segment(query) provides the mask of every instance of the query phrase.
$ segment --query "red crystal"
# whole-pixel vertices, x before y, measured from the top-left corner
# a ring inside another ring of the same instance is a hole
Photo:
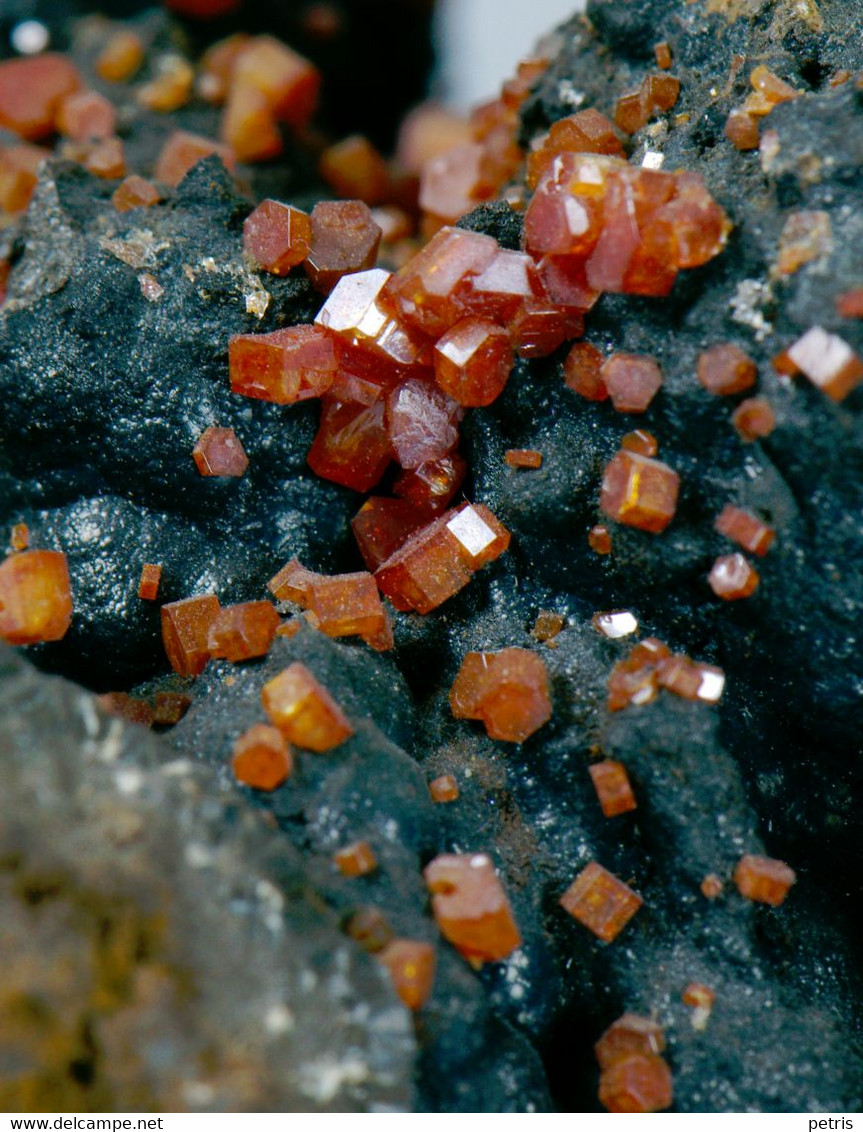
[[[319,170],[322,177],[340,197],[360,200],[371,206],[378,204],[386,198],[389,188],[389,175],[386,163],[381,155],[366,137],[359,135],[352,135],[327,148],[321,156]]]
[[[338,365],[332,338],[317,326],[299,325],[265,334],[245,334],[232,336],[229,346],[230,383],[232,391],[250,397],[285,404],[322,396],[332,385]]]
[[[610,1025],[594,1046],[595,1055],[601,1069],[606,1070],[617,1062],[634,1055],[639,1055],[647,1057],[660,1055],[664,1050],[666,1045],[663,1031],[659,1024],[652,1019],[627,1012]]]
[[[675,515],[680,477],[664,463],[627,451],[620,451],[605,469],[599,505],[606,514],[624,524],[655,533],[663,531]]]
[[[295,662],[263,686],[261,696],[264,709],[271,721],[284,735],[288,741],[308,750],[323,752],[338,746],[353,734],[353,729],[336,702],[305,666]]]
[[[329,293],[344,275],[374,267],[381,238],[381,229],[375,222],[367,205],[360,200],[347,201],[322,201],[315,206],[310,216],[311,236],[310,246],[304,267],[315,289],[325,294]]]
[[[199,162],[212,155],[220,157],[229,171],[233,172],[236,164],[234,153],[230,148],[208,138],[178,130],[168,137],[161,150],[154,169],[155,180],[170,185],[178,185],[192,168]]]
[[[560,899],[560,903],[566,911],[606,943],[612,942],[644,903],[642,899],[625,884],[595,861],[591,861],[579,874]]]
[[[589,770],[604,817],[612,817],[635,809],[637,805],[625,768],[621,763],[608,759],[589,766]]]
[[[542,455],[539,451],[530,449],[510,449],[505,452],[505,461],[507,465],[513,468],[536,469],[542,467]]]
[[[654,457],[658,450],[658,443],[654,434],[639,429],[624,435],[621,439],[621,448],[648,457]]]
[[[0,147],[0,211],[13,215],[22,212],[27,208],[38,180],[38,168],[42,161],[51,157],[51,151],[40,147],[22,144]]]
[[[775,414],[768,401],[762,398],[751,398],[741,402],[733,412],[731,418],[734,427],[743,441],[750,442],[770,434],[776,426]]]
[[[269,650],[280,622],[280,618],[273,605],[267,601],[254,601],[223,607],[210,625],[208,636],[208,652],[213,659],[222,658],[236,663],[256,657],[265,656]]]
[[[345,847],[334,854],[334,861],[342,875],[353,878],[354,877],[367,875],[377,869],[377,858],[371,846],[366,841],[358,841]]]
[[[577,342],[571,347],[563,364],[565,384],[587,400],[602,401],[608,398],[609,393],[603,378],[603,355],[595,346],[586,342]]]
[[[669,1107],[673,1100],[673,1090],[671,1074],[667,1064],[661,1057],[634,1055],[618,1061],[601,1073],[599,1089],[599,1100],[609,1112],[624,1113],[643,1113],[660,1111]]]
[[[457,446],[459,437],[458,428],[461,413],[458,403],[440,389],[426,381],[411,378],[391,392],[386,402],[386,421],[392,452],[401,467],[411,469],[445,456]]]
[[[490,320],[476,317],[464,319],[457,323],[438,340],[434,352],[435,377],[440,387],[460,404],[471,407],[489,405],[502,393],[511,372],[514,360],[507,332]]]
[[[699,382],[710,392],[719,395],[730,395],[742,392],[752,387],[757,380],[757,367],[750,357],[735,345],[728,343],[723,343],[710,348],[699,355],[696,368]]]
[[[762,556],[767,554],[775,538],[776,532],[752,514],[728,503],[716,519],[715,526],[717,531],[738,543],[744,550]]]
[[[834,401],[842,401],[863,379],[863,360],[840,336],[829,333],[815,325],[784,352],[788,362],[787,372],[801,372],[819,389]]]
[[[110,101],[94,91],[80,91],[68,95],[59,103],[56,124],[58,132],[67,137],[77,141],[90,141],[96,139],[104,139],[114,135],[116,126],[116,111]]]
[[[273,727],[263,724],[254,724],[234,742],[232,757],[232,770],[237,781],[252,788],[269,792],[279,787],[293,772],[293,754],[280,731]]]
[[[152,601],[156,599],[162,574],[162,569],[161,565],[153,564],[143,564],[138,591],[139,599]]]
[[[162,638],[167,657],[174,671],[183,676],[198,676],[204,669],[209,658],[208,640],[210,627],[218,615],[220,608],[218,598],[213,595],[202,595],[163,605],[161,609]]]
[[[199,438],[194,447],[192,455],[199,472],[202,476],[213,477],[242,477],[248,468],[249,461],[241,442],[232,428],[223,428],[210,426]]]
[[[616,352],[606,359],[601,368],[601,379],[617,412],[645,412],[662,384],[662,373],[655,359],[649,356],[620,352]]]
[[[751,900],[778,907],[785,899],[791,887],[796,881],[796,874],[788,865],[779,860],[753,855],[745,855],[739,860],[734,873],[734,880],[741,894]]]
[[[64,56],[52,52],[25,58],[18,58],[0,62],[0,126],[27,140],[37,141],[49,138],[55,131],[57,113],[63,99],[81,88],[81,77],[72,62]]]
[[[309,216],[300,210],[268,198],[255,208],[246,219],[243,229],[243,249],[262,270],[278,275],[284,275],[304,260],[309,252],[311,233]]]
[[[465,958],[478,964],[505,958],[522,943],[508,899],[490,858],[486,854],[440,855],[425,868],[424,873],[432,898],[432,909],[441,932]]]
[[[404,544],[410,536],[428,524],[428,516],[411,502],[403,499],[391,499],[380,497],[370,497],[350,523],[361,554],[369,570],[374,572]]]
[[[115,209],[119,212],[124,212],[139,207],[151,207],[159,203],[162,195],[153,183],[137,175],[133,174],[126,178],[114,192],[111,199]]]
[[[319,428],[308,454],[308,463],[315,473],[323,478],[363,492],[369,491],[381,479],[391,459],[390,439],[384,423],[384,403],[380,402],[367,406],[325,398],[323,402]]]
[[[759,583],[759,575],[744,556],[738,553],[734,553],[716,558],[708,578],[709,585],[715,594],[727,601],[743,599],[752,595]]]
[[[457,800],[460,792],[456,780],[452,775],[445,774],[436,778],[429,783],[429,790],[433,801],[440,804],[444,804]]]
[[[0,638],[11,645],[26,645],[63,639],[70,625],[73,607],[67,560],[64,552],[34,549],[12,554],[0,563]]]
[[[297,129],[302,129],[307,126],[315,110],[320,86],[320,74],[313,64],[273,37],[262,35],[246,41],[237,53],[233,65],[231,80],[232,90],[249,88],[263,95],[270,110],[275,118]]]
[[[455,451],[437,459],[424,462],[414,469],[403,470],[396,478],[393,484],[394,494],[407,501],[420,511],[435,515],[446,508],[460,487],[466,475],[467,467],[465,460]]]
[[[516,743],[523,742],[550,719],[552,713],[546,667],[537,654],[525,649],[513,647],[494,652],[470,652],[466,655],[450,692],[450,704],[454,717],[481,720],[491,738]]]
[[[389,972],[395,990],[402,1002],[410,1009],[415,1011],[422,1007],[430,995],[434,979],[436,961],[435,950],[431,944],[400,938],[394,939],[378,952],[377,957]]]

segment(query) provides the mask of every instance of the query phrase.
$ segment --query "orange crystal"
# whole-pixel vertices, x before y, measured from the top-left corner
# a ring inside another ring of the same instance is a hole
[[[712,567],[708,577],[709,586],[717,596],[729,601],[747,598],[755,591],[759,582],[759,575],[744,556],[738,553],[718,557]]]
[[[162,573],[162,566],[157,564],[144,564],[142,568],[138,591],[139,599],[151,601],[156,600],[161,579]]]
[[[539,451],[530,449],[510,449],[505,452],[505,461],[507,465],[513,468],[532,469],[537,469],[541,467],[543,458]]]
[[[161,194],[153,183],[140,176],[134,174],[127,177],[114,192],[111,199],[115,209],[119,212],[124,212],[139,207],[152,207],[161,201]]]
[[[628,90],[618,98],[615,104],[614,120],[619,129],[628,134],[634,133],[645,125],[656,112],[668,112],[676,103],[679,95],[680,81],[673,76],[652,74],[645,77],[639,88]]]
[[[76,143],[81,146],[78,153],[72,158],[80,161],[88,171],[99,177],[113,180],[124,178],[126,174],[125,156],[123,142],[118,138],[113,137],[92,143]]]
[[[602,401],[608,398],[609,394],[602,375],[603,355],[595,346],[586,342],[577,342],[571,347],[563,364],[565,384],[587,400]]]
[[[491,404],[503,391],[512,369],[514,361],[507,331],[485,318],[466,318],[453,326],[437,341],[434,354],[435,377],[440,387],[460,404],[471,407]]]
[[[249,461],[241,442],[233,429],[210,426],[202,433],[191,452],[200,475],[208,477],[242,477],[248,468]]]
[[[174,671],[183,676],[199,676],[204,669],[209,658],[208,639],[210,627],[218,615],[220,608],[218,597],[207,594],[163,605],[161,609],[162,638],[167,657]]]
[[[229,343],[229,361],[231,389],[235,393],[280,404],[289,404],[322,396],[332,385],[338,367],[332,338],[316,326],[299,325],[264,334],[244,334],[232,336]]]
[[[622,157],[626,154],[610,120],[592,107],[559,120],[552,124],[549,133],[539,148],[534,150],[528,157],[526,177],[528,187],[534,189],[557,155],[564,152],[584,153],[589,152],[606,154]]]
[[[566,626],[566,619],[563,615],[547,610],[540,610],[530,634],[537,640],[546,643],[554,640]]]
[[[42,161],[51,157],[51,151],[37,146],[22,144],[0,147],[0,211],[11,214],[22,212],[27,208],[38,180],[38,168]]]
[[[589,771],[604,817],[611,817],[636,809],[637,805],[625,767],[619,762],[609,759],[588,766]]]
[[[679,487],[679,476],[664,463],[627,451],[621,451],[609,463],[604,472],[600,498],[600,507],[607,515],[626,525],[657,533],[665,529],[675,514]]]
[[[303,602],[309,611],[309,619],[313,625],[328,636],[337,637],[355,635],[374,638],[384,630],[386,618],[375,579],[371,573],[358,572],[329,576],[314,575],[307,585]]]
[[[124,29],[119,29],[112,32],[96,59],[94,65],[95,72],[104,80],[110,82],[121,82],[132,77],[143,62],[145,51],[144,43],[138,33]]]
[[[57,641],[64,637],[70,625],[73,607],[67,560],[64,552],[47,550],[24,550],[8,557],[0,563],[0,638],[11,645],[28,645],[46,641]]]
[[[552,715],[547,670],[541,657],[527,649],[512,647],[495,652],[470,652],[466,654],[450,693],[450,705],[454,717],[481,720],[491,738],[516,743],[523,742],[547,722]]]
[[[700,890],[705,897],[712,900],[717,898],[722,892],[724,886],[720,877],[714,873],[708,873],[703,879],[700,886]]]
[[[358,200],[344,201],[323,201],[316,204],[310,216],[311,237],[310,246],[304,267],[315,289],[325,294],[329,293],[344,275],[374,267],[381,238],[381,229],[375,222],[367,205]]]
[[[375,870],[378,865],[376,856],[371,846],[366,841],[358,841],[345,847],[334,854],[334,861],[341,873],[347,877],[355,877],[367,875]]]
[[[237,58],[249,42],[249,35],[244,33],[235,33],[211,45],[201,56],[197,84],[197,93],[208,102],[219,105],[224,102],[228,92]]]
[[[251,658],[267,655],[281,620],[273,605],[267,601],[254,601],[223,607],[210,625],[208,636],[208,651],[212,658],[240,662]]]
[[[840,402],[863,381],[863,360],[840,336],[828,333],[819,326],[814,326],[785,351],[788,372],[801,372],[819,389],[834,401]]]
[[[389,188],[389,174],[386,162],[368,139],[361,135],[352,135],[327,148],[321,156],[319,170],[322,177],[340,197],[360,200],[371,206],[379,204],[386,198]]]
[[[620,352],[615,352],[605,360],[601,368],[601,378],[617,412],[645,412],[662,384],[662,373],[655,359],[649,356]]]
[[[571,915],[606,943],[612,942],[644,903],[642,899],[625,884],[595,861],[591,861],[581,872],[560,899],[561,906]]]
[[[759,147],[760,138],[758,122],[754,116],[742,109],[734,109],[728,115],[724,128],[724,134],[736,149],[743,151],[753,150]]]
[[[496,183],[484,146],[474,142],[466,142],[427,162],[421,173],[419,200],[420,209],[450,224],[472,209],[476,204],[492,195]]]
[[[792,886],[796,881],[796,874],[787,864],[779,860],[753,855],[744,855],[737,864],[733,878],[741,895],[753,901],[775,906],[782,904]]]
[[[697,361],[697,374],[699,382],[710,392],[717,395],[730,395],[742,392],[752,387],[757,379],[757,367],[750,357],[735,345],[728,343],[724,343],[712,347],[700,354]]]
[[[436,803],[447,803],[458,800],[460,792],[456,779],[451,775],[445,774],[436,778],[429,783],[429,791],[433,801]]]
[[[188,61],[175,53],[158,58],[156,74],[153,79],[139,87],[136,93],[136,98],[139,104],[153,111],[161,113],[169,113],[186,105],[191,98],[195,75],[194,69]]]
[[[388,969],[396,993],[408,1008],[415,1011],[421,1008],[430,995],[434,979],[436,960],[435,950],[432,945],[412,940],[397,938],[388,943],[377,955],[378,960]]]
[[[116,112],[111,102],[95,91],[79,91],[64,97],[58,106],[56,126],[58,131],[66,137],[79,141],[86,141],[111,137],[115,133],[116,123]]]
[[[669,1107],[673,1100],[673,1090],[671,1074],[667,1064],[661,1057],[634,1055],[626,1059],[616,1062],[601,1074],[599,1088],[599,1101],[609,1112],[636,1113],[655,1112]]]
[[[725,675],[722,669],[702,662],[694,662],[684,654],[660,658],[656,667],[656,677],[658,684],[673,693],[687,699],[713,704],[720,700],[725,687]]]
[[[521,943],[521,937],[505,892],[488,855],[478,854],[446,854],[437,857],[423,870],[432,899],[433,914],[443,935],[466,959],[477,964],[507,958]]]
[[[750,75],[750,82],[754,90],[764,98],[771,109],[777,105],[799,97],[800,93],[769,70],[764,64],[755,67]]]
[[[603,525],[595,525],[588,533],[588,542],[592,550],[596,553],[603,556],[611,553],[612,547],[611,533],[607,527]]]
[[[667,41],[661,41],[654,45],[654,54],[657,65],[660,69],[665,70],[669,69],[672,63],[672,59],[670,47]]]
[[[451,452],[436,459],[427,461],[412,469],[403,470],[396,478],[393,484],[393,493],[410,503],[419,511],[436,514],[445,509],[462,484],[467,470],[466,461],[456,452]]]
[[[57,112],[63,99],[81,88],[81,78],[74,64],[64,56],[50,52],[39,55],[0,61],[0,126],[17,134],[26,140],[37,141],[49,138],[55,132]]]
[[[863,288],[856,288],[837,295],[835,299],[835,304],[837,312],[842,318],[863,318]]]
[[[428,517],[417,509],[413,503],[406,500],[370,497],[350,523],[361,554],[369,570],[374,572],[404,544],[410,536],[428,524]]]
[[[236,164],[234,153],[230,148],[208,138],[177,129],[168,137],[161,150],[154,169],[154,180],[176,187],[197,163],[212,155],[220,157],[229,171],[233,172]]]
[[[297,661],[263,686],[261,694],[263,706],[272,723],[284,734],[288,741],[306,749],[321,752],[330,750],[342,743],[353,734],[353,729],[339,706],[305,666]]]
[[[381,479],[391,460],[390,440],[384,422],[384,405],[382,401],[368,406],[324,398],[319,428],[307,457],[309,465],[320,477],[363,492],[370,490]]]
[[[744,550],[762,557],[768,553],[777,532],[750,513],[728,503],[715,521],[715,530],[738,543]]]
[[[750,442],[770,434],[776,426],[775,414],[768,401],[762,398],[751,398],[741,402],[733,412],[731,418],[734,427],[743,441]]]
[[[293,268],[304,261],[309,251],[311,236],[310,218],[305,212],[272,199],[266,199],[251,212],[243,225],[243,242],[244,250],[260,269],[276,275],[285,275]]]
[[[238,160],[250,163],[268,160],[279,155],[283,148],[282,136],[269,101],[262,92],[246,84],[232,86],[221,121],[220,136]]]
[[[449,511],[408,538],[376,571],[375,577],[379,587],[398,610],[426,613],[437,607],[467,585],[473,573],[498,557],[507,549],[510,539],[509,533],[484,505],[476,504]]]
[[[663,1030],[657,1022],[650,1018],[629,1013],[625,1013],[608,1027],[594,1046],[595,1055],[602,1071],[618,1062],[634,1055],[649,1057],[661,1054],[665,1048],[665,1040]]]
[[[621,439],[621,449],[634,452],[644,456],[651,457],[655,456],[658,450],[658,443],[654,435],[646,431],[639,429],[624,435]]]
[[[232,88],[249,88],[263,95],[274,117],[298,130],[307,126],[316,108],[320,85],[320,74],[313,64],[274,38],[266,35],[255,37],[245,42],[234,58],[231,79]]]
[[[153,723],[164,726],[174,726],[185,714],[192,702],[191,697],[183,693],[159,691],[155,696],[153,712]]]
[[[279,730],[264,724],[254,724],[234,742],[232,758],[232,770],[237,781],[258,790],[271,791],[283,784],[293,771],[293,756],[290,748]]]
[[[23,551],[28,549],[30,541],[30,533],[27,523],[17,523],[12,526],[10,534],[10,546],[13,551]]]

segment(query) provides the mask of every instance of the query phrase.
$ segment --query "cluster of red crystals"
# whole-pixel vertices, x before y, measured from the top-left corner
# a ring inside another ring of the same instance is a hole
[[[709,392],[719,395],[731,395],[743,392],[755,384],[757,377],[757,367],[750,357],[735,345],[723,342],[702,352],[697,359],[697,376],[699,381]]]
[[[731,504],[727,504],[715,521],[715,530],[738,543],[744,550],[762,557],[766,555],[773,543],[776,534],[775,530],[764,523],[756,516]]]
[[[596,553],[603,556],[611,553],[612,547],[611,533],[605,525],[600,524],[592,527],[588,533],[588,543],[592,550]]]
[[[311,234],[310,218],[305,212],[272,199],[266,199],[251,212],[244,223],[243,232],[243,242],[244,250],[260,269],[276,275],[285,275],[294,267],[303,262],[309,253]]]
[[[145,52],[145,47],[142,39],[136,32],[126,29],[117,29],[112,32],[100,51],[94,63],[95,72],[107,82],[122,82],[132,77],[142,64]]]
[[[695,662],[683,654],[673,655],[665,644],[655,638],[647,638],[634,646],[628,657],[614,665],[608,681],[608,708],[612,711],[621,710],[630,705],[639,706],[654,701],[661,687],[683,698],[712,704],[718,702],[724,689],[725,677],[721,669],[701,662]]]
[[[390,975],[394,989],[401,1000],[409,1009],[416,1011],[422,1007],[430,995],[434,979],[436,960],[435,950],[432,945],[418,941],[398,938],[388,943],[377,955],[378,960],[386,967]]]
[[[305,666],[298,662],[291,665],[263,686],[261,694],[263,706],[272,723],[283,733],[289,742],[301,747],[318,752],[328,751],[339,745],[353,734],[353,729],[336,702]]]
[[[783,902],[796,879],[796,874],[787,864],[779,860],[753,855],[745,855],[739,861],[734,872],[734,880],[740,893],[748,899],[773,906],[778,906]]]
[[[650,74],[644,79],[639,87],[625,92],[616,100],[615,107],[614,120],[617,127],[627,134],[632,134],[643,127],[657,113],[663,113],[672,109],[677,101],[680,89],[680,81],[674,77],[666,74]]]
[[[576,342],[570,349],[563,364],[564,379],[567,386],[588,400],[599,401],[607,400],[609,393],[602,376],[603,356],[595,346],[586,342]]]
[[[834,401],[840,402],[863,381],[863,360],[841,336],[828,333],[819,326],[814,326],[772,361],[778,371],[790,375],[801,372],[819,389]]]
[[[380,649],[392,647],[391,631],[373,574],[364,572],[327,576],[308,571],[294,558],[268,583],[268,587],[277,599],[293,601],[307,609],[307,619],[318,629],[330,637],[360,636],[373,647]]]
[[[832,229],[829,213],[822,210],[805,210],[789,213],[780,235],[777,268],[782,275],[792,274],[807,263],[827,255],[833,248]]]
[[[376,571],[375,577],[379,587],[398,610],[426,613],[442,604],[465,586],[476,571],[497,558],[507,549],[510,539],[509,531],[482,504],[466,505],[447,512],[410,536]]]
[[[485,853],[459,855],[451,854],[438,856],[423,871],[432,899],[432,909],[441,932],[465,958],[476,965],[505,958],[521,945],[521,938],[508,899],[490,858]]]
[[[566,619],[563,615],[547,610],[541,610],[538,614],[531,632],[532,636],[540,642],[547,643],[554,640],[566,626]]]
[[[759,575],[745,557],[738,552],[716,558],[708,577],[708,582],[715,595],[727,601],[743,599],[752,595],[759,583]]]
[[[140,176],[133,174],[126,178],[114,192],[112,196],[112,202],[115,209],[119,212],[124,212],[139,207],[152,207],[161,201],[161,194],[153,183]]]
[[[378,865],[377,859],[373,849],[366,841],[357,841],[337,851],[334,855],[333,860],[342,875],[350,878],[367,875],[374,871]]]
[[[543,458],[539,451],[531,449],[510,449],[505,452],[505,461],[507,465],[513,468],[532,469],[537,469],[541,467]]]
[[[205,137],[178,130],[168,136],[161,150],[154,169],[154,180],[173,186],[178,185],[190,170],[199,162],[212,155],[220,157],[229,171],[234,172],[236,160],[234,152],[228,147]]]
[[[333,340],[317,326],[299,325],[263,334],[242,334],[233,336],[229,343],[229,366],[231,389],[235,393],[280,404],[288,404],[321,396],[330,388],[335,377],[337,363]]]
[[[375,222],[367,205],[358,200],[343,201],[323,201],[314,206],[310,218],[310,241],[308,254],[304,262],[304,268],[315,289],[325,294],[331,291],[342,276],[374,267],[381,239],[381,229]]]
[[[258,790],[269,792],[279,787],[291,775],[293,768],[293,754],[281,732],[274,727],[263,724],[254,724],[234,742],[232,757],[232,770],[237,781]]]
[[[609,759],[588,766],[589,771],[604,817],[611,817],[636,809],[637,805],[625,767],[619,762]]]
[[[161,606],[161,623],[163,643],[167,657],[174,671],[183,676],[199,676],[203,671],[209,658],[209,632],[220,611],[220,604],[216,595],[201,595]]]
[[[29,141],[38,141],[50,138],[57,128],[57,118],[63,100],[83,86],[79,72],[68,58],[53,52],[0,62],[0,126]]]
[[[157,564],[152,564],[146,563],[142,568],[138,590],[138,597],[143,600],[154,601],[157,596],[162,574],[162,566]]]
[[[491,738],[518,743],[525,741],[551,718],[552,711],[549,693],[548,675],[543,661],[537,654],[523,648],[511,647],[495,652],[470,652],[466,654],[450,693],[451,710],[455,718],[481,720]]]
[[[340,197],[360,200],[371,206],[379,204],[388,196],[390,178],[386,162],[368,139],[361,135],[352,135],[327,148],[320,157],[319,168],[322,177]]]
[[[232,428],[210,426],[203,432],[196,443],[192,452],[193,459],[200,474],[207,477],[242,477],[248,468],[249,461],[241,442]]]
[[[565,257],[584,268],[586,282],[593,290],[666,296],[679,269],[698,266],[709,261],[723,249],[730,226],[724,212],[712,198],[698,175],[690,172],[668,173],[632,166],[618,158],[602,155],[564,153],[558,156],[542,178],[526,212],[524,230],[526,245],[531,254]]]
[[[459,787],[454,777],[449,774],[444,774],[436,778],[429,783],[429,791],[433,801],[437,803],[448,803],[457,800],[459,796]]]
[[[643,904],[642,899],[624,883],[595,861],[591,861],[579,874],[560,899],[561,906],[572,916],[586,927],[602,941],[608,943],[614,940]]]
[[[164,691],[158,691],[155,696],[153,710],[153,722],[158,725],[165,726],[173,726],[181,720],[192,703],[191,697],[184,693]]]
[[[640,413],[646,411],[662,384],[662,374],[658,363],[650,356],[619,352],[615,352],[606,359],[601,367],[600,376],[616,411]]]
[[[267,601],[254,601],[222,607],[210,625],[208,633],[208,654],[215,659],[226,659],[235,663],[267,654],[281,620],[273,605]]]
[[[744,442],[751,442],[768,435],[772,432],[776,424],[775,414],[769,402],[762,398],[750,398],[741,402],[731,415],[732,424],[740,437]]]
[[[12,215],[22,212],[27,208],[37,183],[39,166],[42,161],[51,156],[50,150],[27,144],[0,146],[0,211]]]
[[[64,552],[38,549],[14,553],[0,563],[0,639],[12,645],[26,645],[63,639],[69,627],[73,608],[67,560]]]
[[[658,442],[654,435],[644,430],[639,429],[624,435],[621,439],[621,448],[647,457],[654,457],[658,450]]]
[[[548,133],[531,152],[528,157],[525,179],[529,188],[534,189],[557,156],[562,153],[599,153],[623,158],[626,153],[612,123],[604,115],[591,108],[576,113],[555,122]]]
[[[757,148],[759,144],[759,119],[767,116],[777,105],[798,97],[800,93],[775,75],[764,65],[757,65],[750,74],[750,81],[753,91],[744,101],[742,106],[731,111],[725,124],[725,135],[738,150],[748,150]]]
[[[631,451],[624,450],[619,452],[605,468],[601,487],[600,508],[610,517],[626,525],[655,533],[663,531],[674,517],[679,489],[679,476],[666,464]]]

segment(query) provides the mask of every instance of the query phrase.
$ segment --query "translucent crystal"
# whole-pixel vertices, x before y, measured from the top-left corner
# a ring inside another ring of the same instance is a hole
[[[560,899],[563,908],[604,942],[612,942],[642,905],[642,899],[625,884],[595,861],[591,861],[579,874]]]
[[[436,857],[423,871],[432,897],[432,909],[441,932],[465,958],[478,964],[505,958],[522,943],[508,899],[490,858],[485,853],[460,855],[449,854]]]

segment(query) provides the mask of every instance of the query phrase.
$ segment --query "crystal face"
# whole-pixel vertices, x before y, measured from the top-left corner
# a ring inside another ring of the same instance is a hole
[[[709,584],[715,595],[728,601],[750,597],[759,584],[759,575],[744,556],[738,553],[734,553],[716,558],[708,578]]]
[[[250,258],[263,270],[276,275],[284,275],[304,261],[309,252],[311,237],[311,228],[309,216],[300,210],[268,198],[257,206],[246,219],[243,228],[243,247]]]
[[[154,180],[176,187],[197,163],[206,158],[213,155],[220,157],[229,171],[234,172],[236,160],[232,149],[211,139],[183,131],[177,130],[168,137],[161,150],[154,169]]]
[[[645,411],[662,385],[662,373],[654,358],[647,356],[621,352],[615,352],[601,366],[601,378],[617,412],[633,412],[640,413]]]
[[[311,234],[309,251],[304,263],[305,270],[316,290],[328,294],[345,274],[374,268],[381,237],[381,229],[375,222],[367,205],[360,201],[322,201],[315,206],[310,217]]]
[[[625,884],[595,861],[591,861],[582,871],[560,899],[561,906],[602,941],[608,943],[613,941],[643,904],[642,899]]]
[[[208,650],[212,658],[226,659],[232,662],[238,662],[266,655],[271,645],[280,622],[279,616],[270,601],[255,601],[223,607],[211,624],[208,633]]]
[[[762,557],[767,554],[775,539],[776,532],[754,515],[733,505],[727,504],[716,520],[714,525],[717,531],[738,543],[744,550]]]
[[[665,464],[630,451],[620,451],[604,470],[599,506],[610,517],[624,524],[655,533],[663,531],[674,517],[679,489],[679,476]]]
[[[399,938],[393,940],[377,953],[377,958],[388,970],[395,990],[402,1002],[410,1009],[415,1011],[421,1008],[429,997],[433,986],[436,963],[436,955],[433,945],[423,942]]]
[[[255,789],[268,792],[276,789],[289,777],[293,769],[293,755],[280,730],[264,724],[255,724],[240,736],[234,744],[232,755],[232,770],[237,781]]]
[[[624,765],[616,761],[606,759],[600,762],[590,765],[588,769],[604,816],[611,817],[634,810],[637,805]]]
[[[442,804],[452,802],[458,799],[460,793],[458,785],[455,778],[449,774],[444,774],[436,778],[429,783],[429,790],[431,797],[434,802]]]
[[[192,454],[199,473],[207,477],[242,477],[248,468],[249,461],[241,442],[232,428],[209,427],[199,438],[194,447]]]
[[[269,718],[290,743],[312,751],[323,752],[337,747],[354,733],[341,709],[328,692],[305,666],[298,662],[291,665],[263,686],[261,697],[264,709]]]
[[[220,604],[216,595],[202,595],[163,605],[161,609],[162,638],[166,654],[173,670],[183,676],[198,676],[204,669],[209,658],[208,632],[220,609]]]
[[[365,876],[376,870],[378,866],[377,858],[371,846],[365,841],[357,841],[337,851],[333,856],[334,862],[341,873],[347,877],[354,877]]]
[[[616,1062],[600,1075],[599,1100],[609,1112],[638,1113],[655,1112],[668,1108],[673,1102],[673,1090],[671,1074],[667,1064],[661,1057],[633,1055],[628,1058]]]
[[[143,600],[153,601],[156,600],[162,573],[162,566],[155,564],[144,564],[142,568],[138,591],[138,596]]]
[[[264,334],[244,334],[232,336],[229,343],[229,366],[231,389],[235,393],[280,404],[289,404],[323,395],[333,383],[338,366],[332,338],[317,326],[299,325]]]
[[[734,873],[734,880],[740,893],[749,900],[775,906],[782,904],[796,880],[795,871],[782,861],[755,855],[745,855],[739,860]]]
[[[46,140],[55,132],[60,104],[63,99],[79,90],[83,84],[80,75],[70,60],[61,55],[49,52],[39,55],[0,61],[0,126],[28,141]]]
[[[662,1053],[666,1045],[663,1031],[659,1024],[652,1019],[630,1013],[626,1013],[612,1023],[602,1035],[594,1047],[596,1057],[601,1069],[608,1069],[616,1062],[635,1054],[645,1056],[657,1056]]]
[[[840,402],[863,381],[863,361],[842,337],[827,332],[820,327],[814,326],[788,348],[783,356],[787,361],[786,372],[802,372],[814,386],[834,401]]]
[[[58,551],[33,549],[14,553],[0,563],[0,638],[11,645],[26,645],[63,639],[70,625],[73,606],[66,555]]]
[[[734,427],[743,442],[751,442],[769,435],[774,429],[776,425],[776,417],[771,405],[765,399],[756,397],[744,400],[737,407],[732,414],[731,420]]]
[[[731,395],[746,391],[754,385],[757,379],[757,366],[741,349],[731,343],[723,343],[710,348],[699,355],[697,362],[697,374],[699,382],[710,392],[719,395]]]
[[[467,318],[457,323],[437,341],[434,351],[435,378],[441,389],[463,406],[484,406],[493,402],[503,391],[513,366],[514,358],[507,332],[495,323],[483,318]]]
[[[424,874],[432,899],[432,909],[441,932],[465,958],[477,964],[507,958],[521,943],[521,937],[505,892],[489,856],[481,854],[449,854],[438,856],[425,868]]]
[[[494,652],[470,652],[466,655],[450,692],[450,704],[454,717],[482,720],[491,738],[518,743],[525,741],[550,719],[552,713],[547,672],[541,657],[529,650],[513,647]]]

